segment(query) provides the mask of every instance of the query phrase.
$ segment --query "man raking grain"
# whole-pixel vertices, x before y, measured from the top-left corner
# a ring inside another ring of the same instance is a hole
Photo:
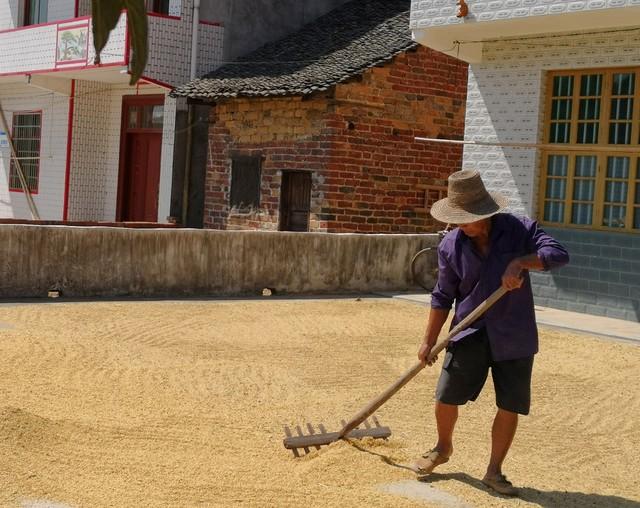
[[[448,462],[453,452],[452,440],[459,406],[477,398],[491,369],[498,409],[493,423],[491,453],[483,483],[501,494],[517,496],[517,490],[502,473],[502,465],[516,433],[519,415],[528,415],[530,406],[531,376],[534,357],[538,350],[538,338],[529,270],[548,270],[568,263],[568,252],[532,220],[501,212],[507,205],[507,197],[487,192],[478,171],[461,171],[451,174],[448,181],[448,196],[432,205],[431,213],[433,218],[456,227],[443,238],[438,249],[438,280],[431,296],[431,307],[423,343],[418,352],[419,359],[432,365],[436,358],[427,359],[454,303],[455,311],[452,326],[459,322],[501,285],[509,292],[469,327],[452,338],[448,345],[436,391],[435,413],[438,437],[436,445],[411,466],[420,475],[430,474],[438,465]]]

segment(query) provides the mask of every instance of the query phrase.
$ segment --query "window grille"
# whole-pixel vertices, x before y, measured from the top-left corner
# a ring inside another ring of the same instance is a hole
[[[38,188],[40,161],[41,131],[41,112],[30,112],[28,113],[14,113],[13,120],[12,137],[18,159],[26,180],[28,189],[32,193],[38,193]],[[23,190],[18,174],[16,162],[12,158],[10,166],[9,185],[10,190],[19,191]]]

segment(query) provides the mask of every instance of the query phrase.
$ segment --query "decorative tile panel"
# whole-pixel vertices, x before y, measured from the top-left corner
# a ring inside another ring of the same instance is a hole
[[[90,19],[85,17],[55,23],[21,28],[0,33],[0,75],[7,74],[18,74],[54,70],[59,67],[59,58],[60,32],[68,31],[72,32],[74,27],[81,26],[88,26],[88,40],[83,43],[88,51],[80,60],[76,59],[71,66],[75,68],[80,68],[92,65],[94,60],[93,39]],[[125,50],[126,14],[122,14],[116,27],[113,31],[102,55],[102,64],[125,62]]]

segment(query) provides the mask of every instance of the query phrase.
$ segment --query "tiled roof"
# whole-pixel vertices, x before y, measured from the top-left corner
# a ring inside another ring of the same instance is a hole
[[[299,31],[277,41],[269,43],[235,62],[229,63],[202,78],[176,88],[170,95],[206,100],[242,96],[246,97],[304,95],[327,89],[391,58],[397,54],[418,45],[412,41],[409,26],[410,0],[352,0],[305,26]]]

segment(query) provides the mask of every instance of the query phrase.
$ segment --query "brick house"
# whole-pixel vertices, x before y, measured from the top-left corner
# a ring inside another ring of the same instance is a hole
[[[459,147],[430,147],[413,139],[417,136],[461,138],[464,127],[467,72],[466,63],[413,43],[409,29],[410,0],[355,0],[342,5],[293,34],[262,47],[236,62],[175,90],[171,94],[200,104],[212,104],[208,141],[209,149],[204,187],[204,226],[208,228],[340,232],[380,232],[407,233],[435,231],[443,226],[435,224],[428,214],[429,203],[441,196],[448,174],[460,168],[462,151]]]
[[[536,218],[544,228],[565,244],[571,254],[571,264],[557,272],[532,274],[536,302],[540,305],[636,321],[640,321],[640,107],[640,0],[577,1],[549,0],[466,0],[467,16],[456,17],[460,2],[453,0],[412,0],[411,26],[415,40],[427,47],[452,54],[470,63],[465,139],[490,145],[465,146],[462,167],[479,170],[488,188],[509,195],[511,211]],[[508,144],[526,145],[516,149]]]

